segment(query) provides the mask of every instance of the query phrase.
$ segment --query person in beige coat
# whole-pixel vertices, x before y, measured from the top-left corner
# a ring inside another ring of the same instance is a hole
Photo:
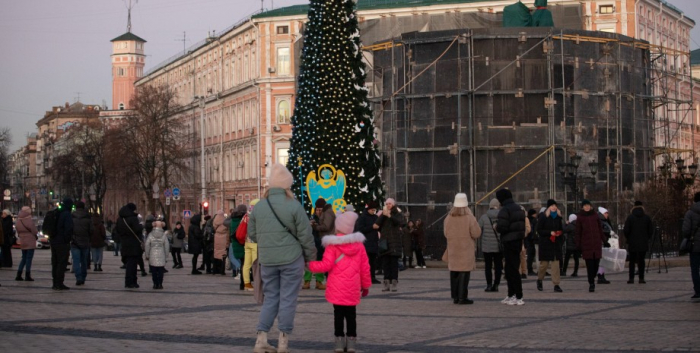
[[[32,260],[36,247],[37,235],[38,231],[31,217],[31,208],[27,206],[24,206],[19,213],[15,227],[19,238],[22,252],[22,258],[19,265],[16,280],[19,281],[34,281],[31,275]],[[22,279],[22,273],[26,265],[26,277]]]
[[[218,274],[225,275],[225,263],[224,258],[227,254],[230,243],[230,239],[227,228],[224,225],[225,218],[223,210],[218,210],[213,220],[213,226],[215,231],[214,242],[214,274]]]
[[[444,222],[444,233],[447,240],[447,259],[450,276],[451,296],[455,304],[473,304],[472,300],[468,299],[468,287],[470,276],[470,272],[476,269],[475,261],[476,241],[481,235],[481,229],[476,219],[468,208],[467,196],[463,193],[459,193],[455,197],[452,209]]]

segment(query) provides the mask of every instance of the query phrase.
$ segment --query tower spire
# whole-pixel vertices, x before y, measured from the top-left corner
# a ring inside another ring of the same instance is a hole
[[[132,5],[132,0],[129,0],[128,6],[127,7],[128,13],[127,28],[127,32],[130,33],[131,33],[131,10],[138,2],[138,0],[133,0],[133,4]],[[126,0],[124,0],[125,2],[126,4]]]

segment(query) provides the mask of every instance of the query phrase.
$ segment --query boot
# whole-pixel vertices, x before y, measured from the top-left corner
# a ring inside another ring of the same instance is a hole
[[[343,335],[343,337],[335,337],[335,343],[334,352],[336,353],[340,353],[345,352],[346,343],[346,339]]]
[[[391,290],[392,292],[396,292],[398,290],[397,288],[398,280],[391,280]]]
[[[34,281],[34,280],[31,276],[30,270],[26,272],[25,281]]]
[[[578,277],[577,271],[575,270],[571,275],[571,277]]]
[[[262,331],[258,331],[257,336],[256,343],[253,352],[256,353],[276,353],[277,349],[269,344],[267,338],[267,332]]]
[[[347,337],[346,352],[351,353],[355,353],[356,351],[356,344],[357,338],[355,337]]]
[[[491,287],[491,292],[496,292],[500,291],[498,289],[499,284],[497,283],[495,284]]]
[[[591,283],[593,284],[589,284],[589,292],[595,292],[595,284]]]
[[[326,285],[322,283],[317,281],[316,284],[316,289],[319,290],[324,290],[326,289]]]
[[[24,281],[24,279],[22,277],[22,272],[18,271],[15,279],[17,281]]]
[[[382,292],[388,292],[390,289],[390,281],[388,280],[383,280],[383,287]]]
[[[559,292],[559,293],[563,292],[563,291],[559,285],[555,285],[554,288],[554,292]]]
[[[492,292],[492,284],[488,283],[487,284],[487,285],[485,289],[485,292]]]
[[[277,352],[280,353],[289,353],[288,342],[288,334],[284,333],[285,332],[280,332],[278,342]]]
[[[537,290],[539,291],[543,291],[543,285],[542,280],[537,280]]]
[[[606,280],[604,274],[598,274],[597,277],[598,278],[597,281],[598,284],[610,284],[610,281]]]
[[[458,279],[458,297],[459,299],[458,304],[462,305],[467,304],[473,304],[473,301],[468,299],[468,284],[470,276],[470,273],[460,273]]]
[[[644,278],[642,277],[640,277],[639,280],[639,284],[645,284],[646,282]],[[24,280],[30,280],[28,279],[29,277],[29,272],[27,272],[27,278]]]
[[[377,278],[373,276],[372,279],[372,284],[381,284],[381,282],[380,281],[376,279]]]
[[[310,281],[304,281],[304,285],[303,283],[302,289],[310,289]]]
[[[101,264],[99,266],[99,271],[102,272],[103,272],[103,270]]]

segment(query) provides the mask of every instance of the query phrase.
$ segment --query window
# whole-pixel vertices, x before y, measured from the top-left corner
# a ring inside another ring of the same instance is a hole
[[[118,108],[120,110],[124,110],[125,108],[125,107],[124,103],[119,103]]]
[[[289,153],[288,155],[289,149],[287,148],[278,148],[277,151],[277,162],[286,166],[289,158]]]
[[[278,75],[290,75],[290,50],[287,46],[283,48],[277,48],[277,71]]]
[[[118,68],[118,76],[122,77],[126,75],[125,74],[126,70],[123,68]]]
[[[283,100],[279,102],[277,109],[277,123],[280,124],[288,124],[289,122],[290,112],[289,101],[285,100]]]
[[[289,32],[289,26],[278,26],[277,29],[277,34],[288,34]]]
[[[610,14],[614,13],[615,10],[614,5],[603,5],[599,6],[599,13],[602,14]]]

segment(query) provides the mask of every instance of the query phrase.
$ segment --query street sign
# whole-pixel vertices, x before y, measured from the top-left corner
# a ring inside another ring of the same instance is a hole
[[[180,189],[176,187],[172,189],[172,195],[178,197],[180,196]]]
[[[173,196],[173,200],[175,201],[179,201],[180,200],[180,196]]]
[[[171,193],[170,189],[165,189],[164,194],[164,195],[166,198],[166,199],[171,197],[172,194]]]
[[[191,218],[192,216],[192,211],[190,210],[183,210],[183,218]]]
[[[168,197],[166,199],[166,206],[171,204],[171,199],[172,198]]]

